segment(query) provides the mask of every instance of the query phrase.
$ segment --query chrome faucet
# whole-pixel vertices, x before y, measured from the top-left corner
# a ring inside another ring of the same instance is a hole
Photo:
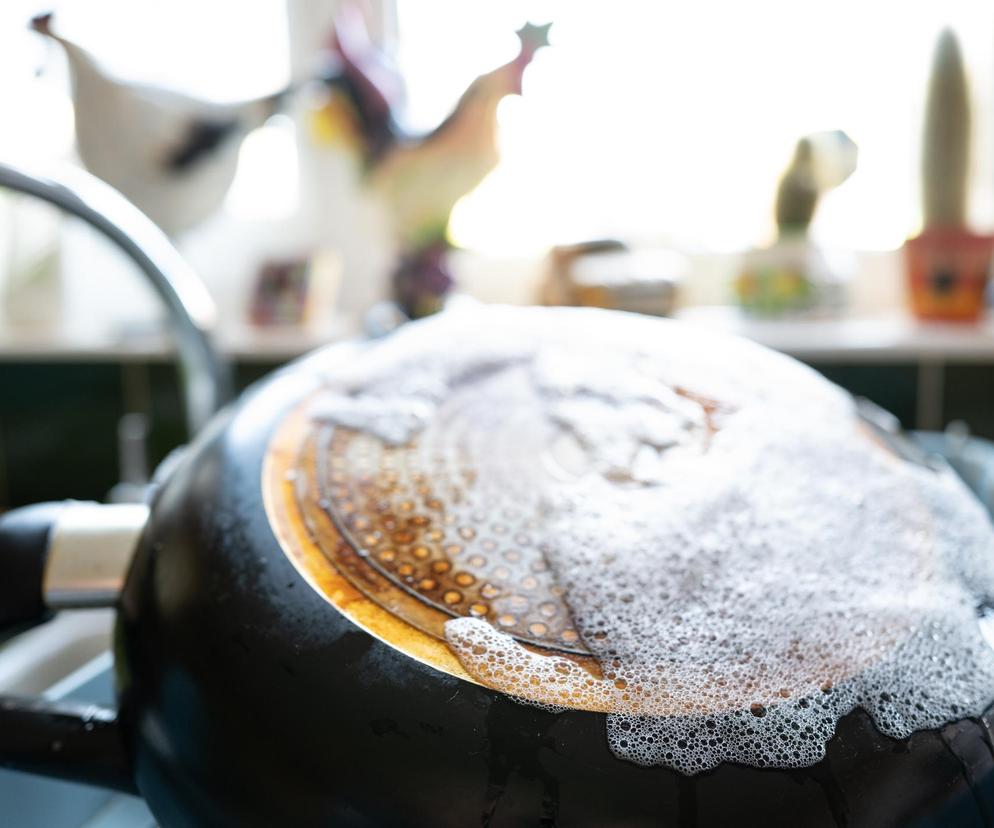
[[[111,241],[135,263],[167,307],[171,332],[175,335],[189,432],[192,438],[231,396],[232,387],[229,369],[212,343],[212,332],[216,323],[216,307],[204,284],[157,226],[113,188],[83,170],[68,166],[53,170],[36,171],[0,162],[0,187],[37,197],[83,220]]]

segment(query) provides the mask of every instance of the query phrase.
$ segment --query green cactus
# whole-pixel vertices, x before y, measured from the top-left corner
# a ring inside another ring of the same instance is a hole
[[[936,44],[928,90],[923,139],[922,164],[923,219],[925,227],[964,227],[966,219],[968,176],[970,157],[971,112],[968,83],[958,39],[952,30],[947,28],[942,31]]]

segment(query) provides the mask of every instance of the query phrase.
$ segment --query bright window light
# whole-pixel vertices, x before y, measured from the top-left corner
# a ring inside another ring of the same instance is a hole
[[[934,40],[943,25],[952,24],[960,36],[971,77],[976,111],[972,218],[982,228],[994,221],[994,169],[991,162],[994,58],[994,6],[969,0],[932,4],[855,0],[653,3],[642,0],[535,2],[467,2],[463,0],[398,0],[399,62],[408,80],[410,121],[425,128],[438,121],[472,78],[514,54],[513,30],[526,20],[553,20],[552,47],[541,51],[525,77],[524,98],[506,101],[500,112],[503,159],[497,170],[456,207],[451,232],[458,244],[486,252],[535,253],[553,243],[608,235],[706,250],[742,249],[768,240],[773,232],[771,209],[777,179],[801,134],[823,129],[844,129],[860,145],[859,171],[821,204],[813,232],[823,243],[857,249],[893,249],[919,225],[918,155],[925,87]]]

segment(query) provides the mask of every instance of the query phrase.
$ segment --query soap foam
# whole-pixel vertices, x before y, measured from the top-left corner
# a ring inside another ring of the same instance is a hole
[[[328,390],[313,416],[440,458],[449,447],[472,473],[468,502],[450,505],[458,525],[500,514],[508,537],[527,538],[560,589],[582,643],[597,662],[527,646],[479,617],[458,617],[445,624],[447,641],[467,670],[483,683],[535,704],[605,711],[610,748],[623,759],[696,773],[726,761],[783,768],[818,762],[840,718],[857,706],[864,707],[882,732],[895,738],[981,712],[994,694],[994,652],[980,633],[977,611],[994,597],[994,534],[986,514],[952,472],[908,463],[874,442],[847,395],[802,365],[745,341],[713,335],[678,323],[596,311],[489,308],[449,314],[404,329],[328,377]]]

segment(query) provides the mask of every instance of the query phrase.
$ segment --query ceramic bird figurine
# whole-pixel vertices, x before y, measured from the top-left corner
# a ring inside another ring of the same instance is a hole
[[[801,138],[798,142],[791,162],[783,174],[778,186],[775,208],[776,219],[780,236],[806,233],[814,214],[819,198],[826,192],[844,182],[856,170],[857,146],[844,131],[830,130],[810,134]]]
[[[394,278],[395,298],[409,315],[422,316],[437,310],[452,281],[445,263],[446,237],[450,214],[457,201],[472,190],[493,170],[499,159],[497,144],[497,105],[508,95],[521,94],[523,74],[538,49],[546,45],[550,24],[538,26],[529,23],[517,32],[520,43],[518,53],[512,60],[473,80],[449,115],[434,131],[418,136],[402,133],[395,115],[395,79],[381,72],[375,77],[368,67],[380,69],[385,65],[369,49],[354,29],[355,21],[351,18],[342,32],[337,22],[334,43],[341,72],[325,79],[329,86],[346,97],[345,106],[332,95],[318,130],[328,136],[351,139],[364,164],[366,185],[386,203],[401,254]]]
[[[234,178],[241,141],[250,130],[260,125],[273,113],[283,93],[229,105],[205,101],[168,89],[131,82],[111,75],[86,49],[54,32],[52,13],[33,17],[30,28],[60,44],[66,54],[70,70],[78,154],[87,169],[120,191],[168,234],[173,236],[196,225],[219,208]]]
[[[783,236],[791,233],[806,232],[813,216],[819,195],[819,188],[814,168],[814,152],[810,141],[803,137],[797,144],[793,159],[780,180],[777,191],[775,213],[779,234]]]
[[[845,305],[845,275],[817,244],[809,238],[809,228],[821,197],[828,191],[844,182],[856,169],[858,148],[845,132],[838,129],[807,134],[797,142],[793,156],[778,184],[775,207],[778,236],[774,244],[745,251],[734,286],[740,305],[746,312],[766,316],[802,314],[831,315],[839,312]]]

